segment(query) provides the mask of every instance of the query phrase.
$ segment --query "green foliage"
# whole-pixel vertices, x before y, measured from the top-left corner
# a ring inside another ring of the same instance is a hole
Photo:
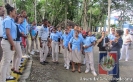
[[[4,1],[0,0],[0,6],[3,6],[3,2]]]
[[[117,25],[115,24],[113,24],[109,27],[117,28]]]
[[[83,25],[80,23],[83,23],[83,16],[84,12],[83,11],[84,9],[83,4],[83,0],[37,0],[37,7],[36,5],[37,11],[37,21],[40,22],[42,21],[43,17],[48,19],[53,25],[54,26],[55,26],[59,23],[65,20],[66,19],[72,20],[73,21],[79,25]],[[92,27],[94,28],[98,26],[99,26],[103,27],[105,23],[106,17],[107,19],[108,5],[108,0],[89,0],[87,4],[87,19],[88,25],[90,22],[90,26],[92,29]],[[29,17],[30,21],[34,20],[35,15],[34,10],[35,12],[35,0],[27,0],[23,1],[19,0],[15,0],[16,2],[18,12],[19,14],[21,10],[26,10]],[[132,8],[133,6],[133,2],[130,0],[125,1],[127,6],[123,6],[126,4],[119,4],[122,2],[117,0],[112,0],[111,10],[125,10],[125,13],[129,11],[129,10],[133,10]],[[127,16],[123,19],[129,20],[129,18],[131,17]],[[67,11],[67,12],[65,11],[66,9]],[[0,3],[1,5],[1,1]],[[67,15],[67,19],[66,17]]]

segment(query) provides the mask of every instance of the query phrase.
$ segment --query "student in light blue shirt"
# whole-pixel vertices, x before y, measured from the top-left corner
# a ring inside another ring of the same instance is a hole
[[[68,70],[70,66],[71,57],[71,53],[70,55],[68,49],[68,44],[71,38],[70,33],[69,35],[69,30],[67,29],[65,29],[65,33],[63,34],[61,40],[62,38],[62,45],[64,57],[64,67]]]
[[[0,68],[1,66],[1,72],[0,70],[1,75],[0,82],[6,82],[6,78],[8,80],[13,80],[16,78],[9,76],[6,75],[10,75],[10,71],[8,69],[10,65],[10,61],[11,61],[13,54],[14,56],[15,46],[15,41],[17,37],[17,31],[16,26],[14,21],[16,17],[16,12],[15,8],[12,7],[8,4],[6,4],[5,7],[7,11],[8,16],[4,19],[3,24],[3,38],[1,42],[2,50],[3,48],[3,55],[2,59],[1,63],[2,61]]]
[[[78,63],[78,72],[81,73],[81,67],[80,69],[81,63],[81,59],[82,45],[82,39],[77,35],[79,35],[79,31],[75,31],[75,35],[74,33],[75,36],[70,39],[69,44],[69,49],[71,53],[72,51],[72,72],[75,72],[75,63]]]
[[[20,25],[22,22],[23,21],[22,16],[17,16],[16,20],[15,20],[17,28],[17,36],[15,45],[16,49],[16,52],[13,57],[12,64],[12,69],[11,70],[15,73],[21,75],[23,74],[19,71],[19,67],[21,62],[20,63],[22,56],[22,50],[20,44],[21,40],[19,39],[25,34],[21,32],[23,31],[22,30],[20,26]]]
[[[35,48],[34,44],[34,42],[36,46],[36,50],[38,50],[38,42],[37,38],[38,34],[38,30],[35,22],[34,20],[32,23],[32,25],[30,29],[30,35],[32,40],[31,41],[31,50],[30,48],[31,54],[34,54],[34,49],[35,51],[34,46]]]
[[[60,41],[58,42],[60,42],[63,32],[62,33],[61,27],[59,27],[57,33],[58,31],[59,36],[60,36],[58,40]],[[59,45],[59,52],[60,54],[61,47],[60,46],[62,45]]]
[[[59,49],[58,51],[59,47],[58,49],[59,43],[59,37],[60,37],[56,29],[57,28],[53,28],[53,33],[51,33],[50,37],[52,44],[51,43],[52,47],[52,61],[57,64],[58,64],[58,53]],[[55,56],[56,56],[56,57],[55,58]]]
[[[94,40],[93,41],[92,37],[89,36],[87,37],[83,40],[83,46],[85,54],[86,65],[86,69],[85,73],[88,73],[90,70],[89,69],[91,68],[91,71],[94,76],[98,76],[97,75],[94,68],[94,63],[93,58],[94,60],[93,55],[93,45],[92,44]],[[89,67],[89,65],[90,65],[90,66]]]
[[[108,37],[110,41],[114,41],[116,37],[115,36],[115,28],[112,28],[111,30],[111,34],[108,35]]]
[[[22,49],[23,47],[22,51],[23,49],[23,55],[24,53],[23,57],[26,58],[30,58],[29,54],[28,56],[29,50],[28,52],[29,46],[29,42],[27,37],[28,37],[27,27],[28,25],[27,19],[27,15],[26,11],[22,10],[21,13],[22,18],[23,16],[23,21],[21,25],[22,26],[24,30],[23,31],[25,35],[25,36],[22,37],[22,46],[23,44]]]

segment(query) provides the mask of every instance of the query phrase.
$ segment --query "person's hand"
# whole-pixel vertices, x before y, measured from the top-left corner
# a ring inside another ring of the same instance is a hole
[[[64,46],[61,47],[64,49]]]
[[[59,41],[58,45],[62,44],[60,43]]]
[[[11,50],[14,51],[15,51],[15,46],[11,46]]]
[[[114,38],[116,39],[113,41],[117,43],[118,42],[118,38]]]
[[[88,48],[90,46],[83,45],[84,49]]]
[[[73,49],[69,48],[69,51],[72,52],[72,50]]]
[[[25,35],[24,34],[24,38],[27,38],[29,36]]]
[[[102,40],[104,37],[106,36],[102,36]]]
[[[42,48],[42,43],[40,43],[40,48]]]

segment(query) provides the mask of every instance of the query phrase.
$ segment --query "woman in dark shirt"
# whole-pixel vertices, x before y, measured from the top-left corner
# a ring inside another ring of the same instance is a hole
[[[103,31],[101,36],[99,37],[98,38],[98,45],[97,46],[99,47],[99,51],[106,51],[106,45],[108,44],[109,40],[105,33],[105,31]]]
[[[117,51],[117,56],[118,54],[117,58],[118,64],[118,70],[116,71],[118,71],[116,75],[113,75],[113,79],[109,82],[117,82],[119,78],[119,60],[120,54],[120,50],[122,47],[123,41],[121,37],[121,36],[123,33],[123,31],[121,30],[116,30],[115,36],[116,36],[115,40],[114,41],[110,41],[110,42],[112,46],[111,51]]]

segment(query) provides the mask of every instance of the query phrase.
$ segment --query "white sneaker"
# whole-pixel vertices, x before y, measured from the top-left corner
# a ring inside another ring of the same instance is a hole
[[[35,55],[33,54],[36,52],[32,51],[30,53],[31,55]]]
[[[39,50],[36,50],[36,52],[39,52]]]
[[[65,63],[64,65],[65,69],[67,66]]]
[[[8,76],[10,77],[6,77],[6,80],[15,80],[16,78],[12,76]]]
[[[26,54],[27,58],[31,58],[29,57],[31,56],[27,55]]]
[[[92,73],[94,76],[98,76],[97,75],[95,71],[92,71]]]
[[[122,58],[118,59],[121,60],[122,60]]]
[[[23,55],[25,56],[22,56],[22,58],[27,58],[27,55]]]
[[[125,61],[128,61],[128,59],[125,59]]]
[[[85,72],[86,73],[90,72],[89,71],[88,68]]]
[[[67,66],[66,68],[68,71],[69,67],[69,66]]]

